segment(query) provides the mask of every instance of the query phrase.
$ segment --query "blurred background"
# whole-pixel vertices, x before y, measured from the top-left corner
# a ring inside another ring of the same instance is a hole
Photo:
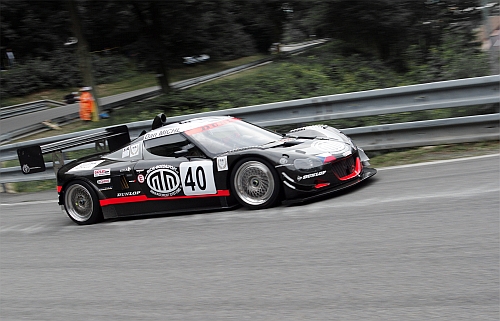
[[[485,1],[392,1],[388,0],[366,1],[339,0],[331,1],[286,1],[270,0],[242,1],[88,1],[25,1],[4,0],[0,3],[1,21],[1,86],[2,106],[18,102],[10,99],[52,89],[61,89],[67,93],[79,87],[118,82],[142,74],[151,74],[166,93],[169,89],[169,83],[175,80],[175,70],[197,64],[230,61],[252,56],[277,54],[279,45],[329,37],[334,43],[329,50],[330,56],[321,61],[324,76],[333,80],[342,78],[346,65],[352,65],[354,70],[362,68],[369,74],[381,72],[403,79],[396,84],[418,83],[486,75],[498,72],[498,3]],[[372,77],[365,80],[375,82],[376,87],[392,86]]]
[[[499,3],[487,0],[460,1],[450,0],[403,1],[377,0],[288,1],[278,0],[235,1],[229,0],[205,1],[184,0],[168,1],[122,1],[72,0],[28,1],[2,0],[0,4],[1,24],[1,43],[0,104],[4,109],[19,106],[37,106],[39,101],[50,108],[61,104],[78,102],[78,91],[83,87],[90,87],[102,121],[79,123],[57,120],[53,122],[56,126],[37,124],[45,133],[29,129],[25,139],[33,139],[63,133],[151,119],[159,113],[173,116],[314,97],[499,74]],[[392,123],[497,113],[500,106],[496,103],[484,105],[331,120],[327,124],[340,128],[358,127]],[[159,95],[152,99],[129,101],[116,108],[100,108],[101,98],[152,88],[160,88]],[[180,90],[174,85],[181,81],[214,74],[247,64],[259,66]],[[311,46],[298,56],[286,53],[301,46]],[[284,131],[290,128],[280,128],[274,130]]]

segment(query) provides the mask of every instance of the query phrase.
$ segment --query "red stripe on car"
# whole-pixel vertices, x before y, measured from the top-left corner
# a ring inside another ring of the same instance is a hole
[[[227,119],[212,123],[198,127],[191,129],[185,131],[184,133],[187,135],[192,135],[224,125],[235,121],[239,121],[239,119],[235,118],[231,118]]]
[[[216,194],[209,194],[186,196],[182,196],[160,197],[149,198],[145,195],[129,196],[123,197],[111,198],[100,200],[100,206],[107,206],[111,205],[131,203],[151,201],[164,201],[168,200],[189,199],[197,198],[218,197],[224,197],[230,195],[229,190],[218,190]]]

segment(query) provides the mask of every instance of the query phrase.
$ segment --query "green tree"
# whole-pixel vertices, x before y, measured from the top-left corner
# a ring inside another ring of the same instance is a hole
[[[288,2],[277,0],[257,0],[253,1],[242,1],[233,6],[233,10],[236,17],[236,22],[242,25],[245,32],[252,36],[259,52],[267,53],[272,43],[281,41],[284,29],[284,25],[289,17],[284,9],[283,5]]]
[[[375,53],[382,59],[393,63],[402,70],[406,70],[406,62],[403,55],[409,46],[417,46],[424,57],[428,55],[430,48],[440,44],[443,38],[443,33],[448,32],[451,25],[464,30],[472,35],[472,28],[478,23],[481,13],[477,10],[468,10],[478,5],[478,1],[421,1],[405,0],[401,1],[387,0],[333,0],[331,1],[317,1],[309,2],[311,5],[304,15],[302,24],[319,36],[341,39],[351,46],[353,52],[364,52]]]

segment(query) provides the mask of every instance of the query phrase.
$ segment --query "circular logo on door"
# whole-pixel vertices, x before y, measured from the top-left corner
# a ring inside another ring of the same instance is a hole
[[[150,189],[151,193],[158,196],[172,196],[178,194],[181,190],[180,186],[181,184],[180,176],[176,167],[169,165],[158,165],[154,167],[149,169],[145,178],[145,180]]]

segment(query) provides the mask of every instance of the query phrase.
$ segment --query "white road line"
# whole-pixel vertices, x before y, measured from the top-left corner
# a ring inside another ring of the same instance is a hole
[[[432,161],[428,162],[411,164],[405,165],[391,166],[389,167],[377,168],[379,171],[395,169],[414,167],[422,166],[439,164],[456,162],[463,161],[479,159],[492,157],[496,157],[500,156],[500,153],[496,154],[493,154],[478,156],[462,158],[452,159],[448,160]]]
[[[43,201],[30,201],[15,203],[1,203],[0,206],[13,206],[28,205],[41,204],[56,203],[59,201],[55,200],[45,200]]]

